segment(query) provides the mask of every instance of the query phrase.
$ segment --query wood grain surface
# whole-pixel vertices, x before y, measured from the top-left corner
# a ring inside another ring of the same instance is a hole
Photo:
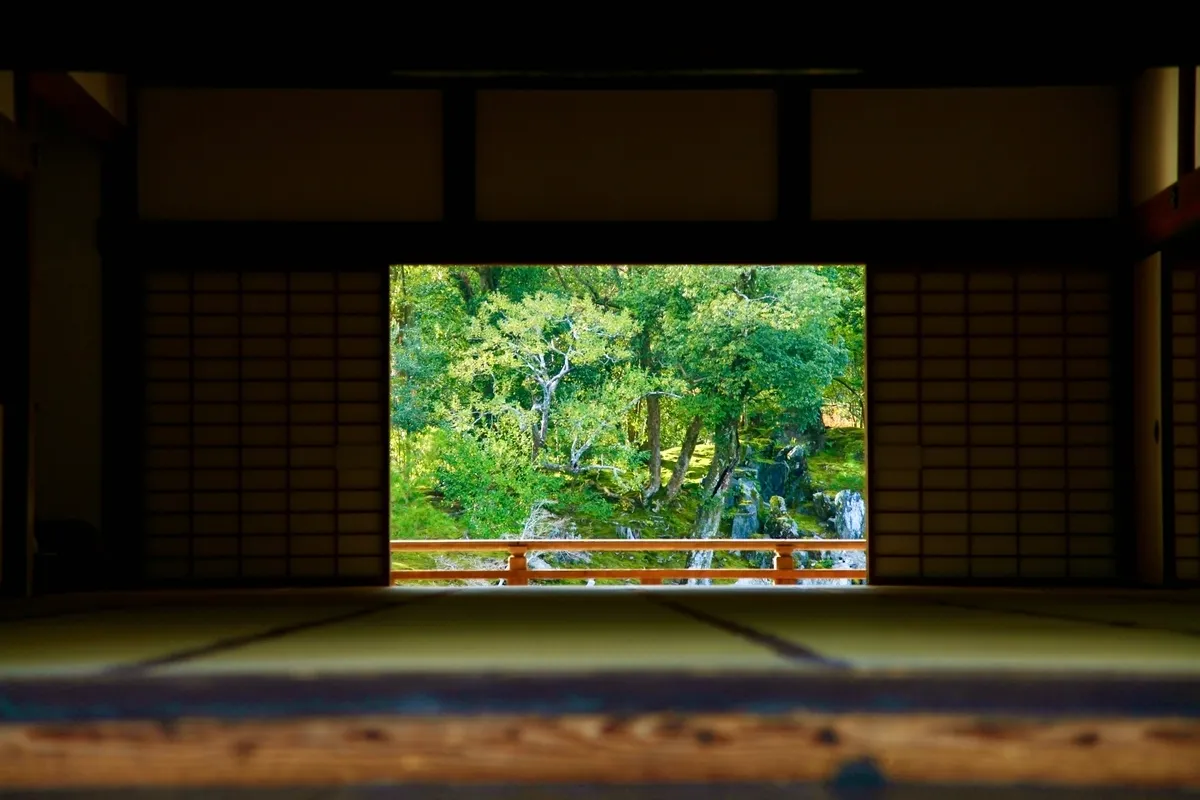
[[[311,784],[340,785],[380,781],[451,784],[577,782],[624,784],[654,782],[825,781],[854,763],[869,764],[890,782],[949,782],[1146,787],[1200,787],[1200,720],[1087,718],[1056,720],[1025,717],[985,718],[971,715],[799,714],[781,716],[652,714],[627,716],[337,717],[238,722],[199,720],[17,725],[0,726],[0,785],[13,788],[88,786],[258,786]]]

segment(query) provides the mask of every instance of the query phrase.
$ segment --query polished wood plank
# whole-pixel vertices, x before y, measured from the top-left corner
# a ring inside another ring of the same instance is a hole
[[[44,724],[0,726],[0,783],[8,787],[173,785],[184,786],[339,784],[385,781],[467,784],[480,783],[596,782],[610,784],[655,782],[828,781],[855,761],[872,764],[887,780],[903,782],[1044,783],[1083,786],[1200,787],[1200,723],[1195,720],[1094,718],[1054,720],[1032,718],[990,719],[967,715],[846,714],[834,715],[802,713],[790,715],[610,715],[438,717],[400,719],[384,716],[229,722],[202,720]]]

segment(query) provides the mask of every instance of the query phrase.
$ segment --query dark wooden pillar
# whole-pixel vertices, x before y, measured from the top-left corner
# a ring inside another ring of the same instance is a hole
[[[97,240],[101,255],[102,405],[102,440],[101,523],[105,554],[104,585],[114,589],[137,587],[141,581],[143,521],[142,505],[144,472],[142,435],[145,406],[143,363],[143,299],[142,272],[118,232],[126,231],[138,216],[136,139],[137,135],[137,83],[131,74],[127,84],[127,123],[104,142],[101,191],[101,215]]]
[[[27,596],[32,590],[32,430],[30,394],[30,311],[31,283],[29,178],[25,176],[0,174],[0,403],[3,407],[2,435],[2,487],[0,561],[0,594],[7,596]],[[15,83],[15,110],[17,134],[23,136],[29,133],[29,82],[27,74],[17,73]]]

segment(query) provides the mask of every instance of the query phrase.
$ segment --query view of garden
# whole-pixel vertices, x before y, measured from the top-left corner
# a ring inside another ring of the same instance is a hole
[[[393,539],[863,538],[864,532],[864,268],[857,266],[548,265],[478,266],[394,265],[390,293],[392,366],[391,533]],[[529,568],[752,568],[770,565],[771,552],[530,552]],[[394,553],[394,569],[501,569],[504,553]],[[795,556],[799,567],[852,569],[865,568],[865,552],[816,551]]]

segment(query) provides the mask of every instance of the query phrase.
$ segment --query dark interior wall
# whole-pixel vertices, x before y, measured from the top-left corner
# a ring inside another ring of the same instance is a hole
[[[438,92],[410,91],[224,90],[153,90],[140,91],[137,102],[139,199],[141,216],[146,219],[375,221],[382,220],[439,220],[442,212],[441,98]]]
[[[10,70],[0,70],[0,115],[7,117],[11,121],[15,115],[15,98],[14,73]]]
[[[868,303],[869,500],[872,576],[882,580],[1103,580],[1118,577],[1119,533],[1116,523],[1110,281],[1105,269],[1040,264],[1022,268],[997,266],[963,270],[892,270],[871,272]]]
[[[479,94],[477,112],[477,217],[488,221],[605,220],[638,221],[712,220],[774,220],[777,198],[775,95],[770,91],[486,91]]]
[[[0,115],[11,121],[14,116],[14,88],[12,71],[0,71]],[[4,530],[3,492],[0,488],[0,576],[3,576],[3,552]],[[3,439],[4,424],[2,406],[0,406],[0,487],[3,487],[4,444]],[[7,213],[7,202],[3,207]],[[0,191],[8,191],[7,186]]]
[[[1172,537],[1167,543],[1167,551],[1172,557],[1167,567],[1176,579],[1191,582],[1200,581],[1200,426],[1200,348],[1200,259],[1193,257],[1169,257],[1163,283],[1167,281],[1170,334],[1171,450],[1172,478]]]
[[[816,219],[1052,219],[1111,216],[1116,213],[1119,154],[1116,88],[1110,87],[883,90],[816,90],[812,99],[813,211]],[[441,100],[438,92],[153,89],[139,96],[139,167],[142,215],[151,219],[434,220],[441,215]],[[487,220],[767,220],[775,218],[777,174],[775,130],[776,100],[771,90],[731,91],[481,91],[476,106],[478,217]]]
[[[19,371],[26,365],[18,352],[6,353],[0,378],[0,592],[5,593],[19,579],[9,572],[24,556],[25,542],[10,543],[8,537],[21,527],[21,521],[12,518],[20,503],[7,502],[10,491],[15,501],[21,489],[12,479],[18,474],[7,462],[23,457],[24,447],[10,448],[6,433],[17,433],[16,422],[21,416],[19,393],[25,388]],[[24,257],[25,241],[24,230],[27,193],[25,185],[6,174],[0,172],[0,258],[6,264],[16,264]],[[27,281],[15,265],[0,272],[0,329],[9,348],[16,349],[13,343],[23,340],[20,329],[25,328],[25,315],[18,311]]]
[[[1112,216],[1116,214],[1119,159],[1118,95],[1114,86],[1020,88],[815,90],[812,103],[813,185],[813,216],[817,219],[896,219],[900,220],[963,219],[1062,219]]]
[[[193,581],[378,584],[387,580],[387,443],[386,274],[377,272],[150,272],[145,283],[146,376],[145,485],[145,577],[152,582]]]
[[[1121,528],[1116,480],[1117,410],[1112,362],[1115,312],[1124,300],[1107,264],[987,262],[988,241],[953,266],[869,264],[870,530],[874,575],[881,580],[1107,580],[1121,573],[1129,531]],[[344,507],[292,508],[308,501],[301,488],[323,493],[319,503],[359,502],[383,480],[383,463],[369,485],[340,484],[341,433],[325,418],[304,422],[333,431],[300,430],[296,414],[331,413],[297,405],[340,399],[341,372],[296,389],[294,369],[310,369],[292,349],[290,324],[260,342],[244,327],[262,324],[241,302],[269,302],[244,286],[197,273],[150,286],[151,326],[148,528],[152,571],[163,577],[245,578],[252,574],[330,580],[368,575],[341,570],[342,535],[365,537],[346,547],[366,547],[369,530],[340,530],[342,513],[375,513]],[[822,90],[812,97],[812,211],[821,220],[1075,219],[1116,215],[1121,160],[1117,92],[1112,86],[1035,89]],[[443,207],[441,102],[436,93],[155,90],[139,97],[139,166],[142,216],[149,219],[437,220]],[[477,214],[488,221],[611,220],[771,220],[778,197],[774,94],[754,91],[669,93],[482,92],[476,105]],[[271,303],[313,300],[284,273]],[[246,347],[275,347],[262,374],[245,372]],[[224,291],[224,328],[201,334],[200,326],[217,324],[202,307]],[[271,434],[247,424],[259,414],[276,417]],[[277,460],[252,467],[275,472],[251,475],[246,457]],[[253,409],[246,389],[274,393]],[[806,260],[803,237],[798,235],[792,260]],[[305,466],[279,458],[325,459]],[[342,336],[324,331],[325,348]]]
[[[78,520],[99,527],[101,523],[101,268],[97,242],[97,225],[100,215],[101,152],[97,146],[80,135],[54,113],[39,113],[34,133],[39,156],[31,188],[32,250],[32,362],[31,389],[35,420],[34,433],[35,514],[40,521]]]

